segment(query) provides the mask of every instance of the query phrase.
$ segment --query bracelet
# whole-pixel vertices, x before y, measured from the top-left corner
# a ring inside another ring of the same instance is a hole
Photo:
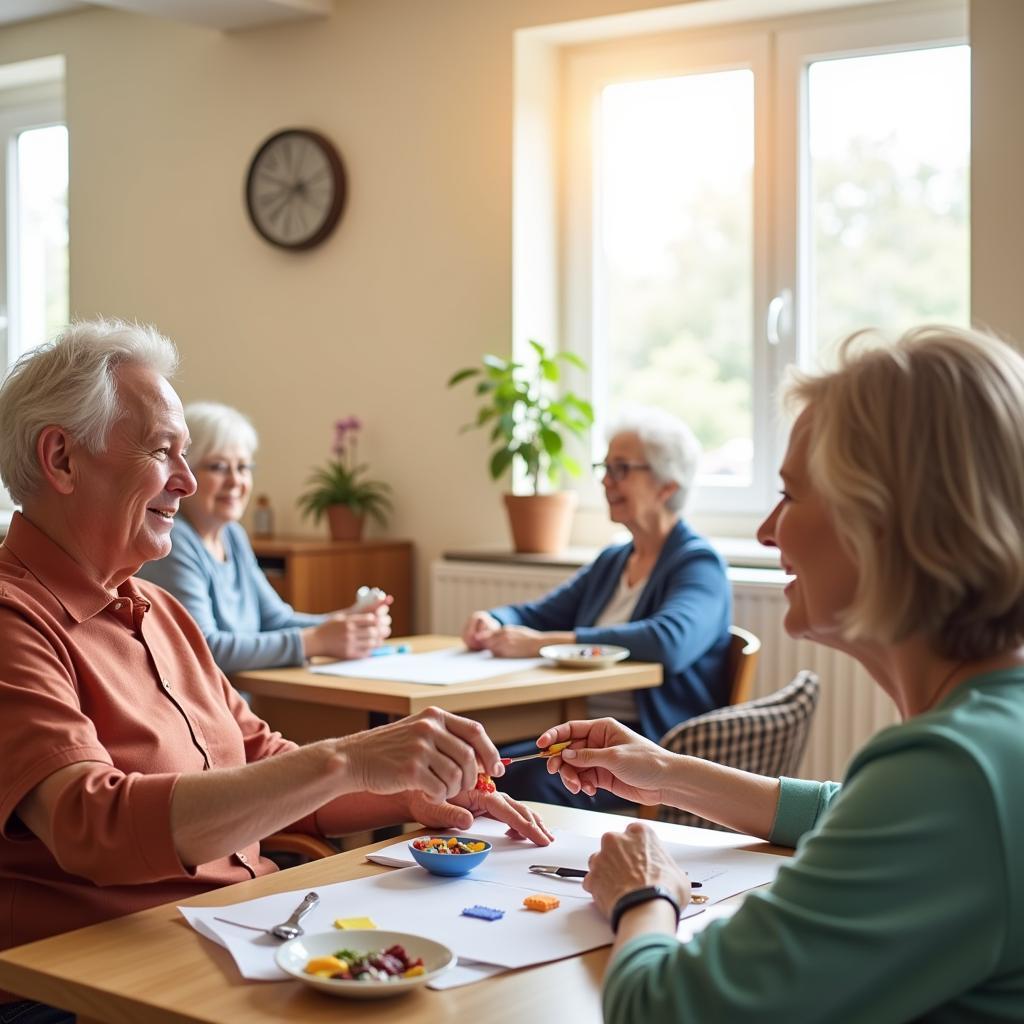
[[[628,910],[643,903],[658,899],[664,899],[670,903],[675,913],[676,922],[677,926],[681,916],[680,906],[676,898],[665,888],[661,886],[648,886],[625,894],[617,900],[611,912],[610,919],[610,925],[613,932],[617,932],[621,917]]]

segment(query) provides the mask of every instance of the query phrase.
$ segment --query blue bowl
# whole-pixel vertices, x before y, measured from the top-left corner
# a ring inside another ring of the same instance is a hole
[[[411,841],[408,845],[410,853],[419,865],[435,875],[453,877],[465,875],[481,864],[488,855],[492,848],[490,843],[480,838],[462,835],[453,837],[464,842],[485,842],[485,848],[479,852],[466,854],[440,854],[416,849]],[[429,838],[453,838],[448,836]]]

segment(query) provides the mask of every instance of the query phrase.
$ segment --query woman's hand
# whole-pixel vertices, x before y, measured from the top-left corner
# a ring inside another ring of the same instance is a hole
[[[352,789],[381,794],[393,794],[408,791],[420,791],[432,804],[441,804],[475,786],[480,764],[487,766],[484,770],[493,775],[505,774],[498,752],[480,724],[436,708],[428,709],[395,722],[336,740],[337,748],[352,781]]]
[[[393,598],[388,596],[372,608],[362,611],[347,610],[334,613],[322,624],[302,630],[304,654],[307,658],[320,655],[346,660],[366,657],[390,635],[392,623],[389,610]]]
[[[486,793],[474,788],[460,793],[443,803],[432,802],[424,794],[415,792],[409,794],[410,817],[427,827],[463,831],[470,829],[476,816],[486,815],[507,825],[510,837],[528,839],[538,846],[545,846],[552,842],[554,837],[544,824],[540,816],[525,805],[499,792]]]
[[[390,608],[394,601],[393,595],[386,595],[378,601],[361,607],[358,602],[346,609],[332,613],[329,618],[345,621],[364,615],[376,615],[379,640],[382,641],[391,635],[392,621],[390,614]]]
[[[547,760],[548,774],[559,773],[565,786],[570,792],[594,795],[598,789],[604,789],[621,798],[641,804],[651,805],[665,802],[661,793],[669,786],[668,762],[673,755],[610,717],[596,720],[564,723],[546,731],[537,740],[538,748],[544,749],[558,742],[570,742],[569,748]]]
[[[470,651],[484,650],[488,641],[493,634],[501,629],[500,623],[486,611],[479,610],[473,612],[467,620],[462,632],[462,641]]]
[[[537,656],[541,647],[547,643],[546,634],[523,626],[512,625],[500,627],[481,644],[496,657],[509,658],[525,658]]]
[[[600,851],[589,858],[588,873],[582,882],[583,888],[593,895],[594,901],[601,913],[608,917],[619,898],[630,892],[650,886],[662,886],[675,896],[680,908],[686,908],[690,898],[690,884],[687,877],[669,856],[651,829],[640,823],[632,823],[621,833],[606,833],[602,838]]]

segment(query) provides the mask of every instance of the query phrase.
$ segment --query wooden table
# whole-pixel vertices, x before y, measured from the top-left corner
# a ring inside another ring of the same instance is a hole
[[[441,686],[319,675],[303,667],[241,672],[232,678],[237,689],[253,694],[252,709],[287,737],[301,743],[365,729],[371,711],[398,718],[435,706],[482,721],[494,742],[502,743],[537,735],[547,727],[574,718],[586,717],[586,697],[598,694],[654,687],[661,684],[662,668],[655,664],[627,661],[604,668],[570,669],[548,666],[475,682]],[[461,645],[458,637],[428,635],[395,639],[393,643],[408,643],[417,653]]]
[[[436,1024],[441,1021],[479,1021],[488,1024],[519,1024],[556,1018],[579,1024],[600,1024],[600,987],[610,947],[445,991],[421,989],[399,998],[378,1001],[351,1001],[318,994],[295,982],[247,982],[240,977],[228,953],[190,928],[170,904],[0,953],[0,988],[77,1013],[79,1024],[277,1024],[294,1021],[313,1023],[352,1020],[408,1024]],[[364,861],[365,852],[389,844],[379,844],[218,890],[187,901],[194,906],[221,906],[277,892],[309,888],[391,870]],[[594,835],[625,829],[631,818],[574,809],[537,805],[548,823]],[[791,853],[739,835],[650,822],[664,839],[716,847],[745,847],[766,852]],[[722,909],[742,897],[717,905]]]

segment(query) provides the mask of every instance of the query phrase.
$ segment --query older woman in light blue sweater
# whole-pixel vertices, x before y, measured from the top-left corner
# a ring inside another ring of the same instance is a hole
[[[167,589],[186,607],[204,634],[216,662],[224,673],[301,664],[305,659],[319,654],[341,659],[365,657],[390,634],[389,597],[364,610],[345,609],[319,616],[297,612],[277,595],[259,567],[246,534],[239,522],[251,497],[253,461],[259,438],[249,420],[238,411],[220,404],[204,402],[187,406],[185,414],[192,442],[187,459],[199,485],[195,494],[183,500],[172,533],[172,552],[162,560],[146,563],[138,575]]]

